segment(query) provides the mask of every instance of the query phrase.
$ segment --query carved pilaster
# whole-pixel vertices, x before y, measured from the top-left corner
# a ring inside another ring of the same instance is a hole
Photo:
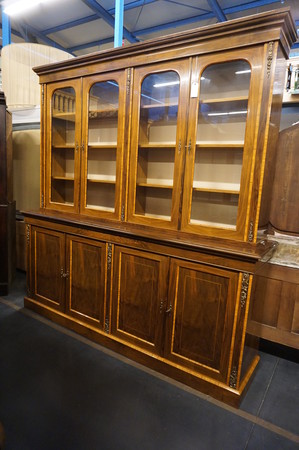
[[[240,303],[242,308],[245,306],[248,294],[249,281],[250,277],[249,273],[243,273],[241,290]]]
[[[270,77],[272,64],[273,58],[273,45],[274,45],[273,41],[270,41],[268,45],[268,49],[267,64],[267,75],[268,79]]]

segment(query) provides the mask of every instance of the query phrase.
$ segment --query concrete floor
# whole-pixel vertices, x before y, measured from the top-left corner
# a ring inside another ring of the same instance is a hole
[[[19,272],[8,296],[0,297],[0,420],[4,426],[6,434],[6,450],[227,450],[299,450],[299,364],[261,351],[261,360],[255,377],[239,409],[232,408],[126,359],[23,308],[23,298],[25,294],[25,273]]]

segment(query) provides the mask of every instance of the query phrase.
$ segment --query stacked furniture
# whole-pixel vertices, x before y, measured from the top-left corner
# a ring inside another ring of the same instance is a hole
[[[41,210],[26,212],[28,261],[28,291],[24,305],[45,316],[143,364],[231,404],[238,405],[258,362],[258,355],[246,330],[253,276],[273,247],[273,242],[258,238],[258,226],[269,220],[270,185],[275,165],[274,143],[278,135],[286,59],[297,34],[288,9],[280,10],[209,26],[141,43],[89,55],[34,69],[40,78],[42,96],[41,175]]]
[[[0,91],[0,245],[1,253],[0,276],[0,295],[7,295],[11,282],[14,276],[15,266],[15,201],[13,200],[12,155],[12,125],[11,114],[7,111],[4,93]]]

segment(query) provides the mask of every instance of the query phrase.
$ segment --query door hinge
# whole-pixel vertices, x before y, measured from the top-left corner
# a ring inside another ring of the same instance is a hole
[[[121,210],[121,221],[123,222],[125,219],[125,209],[124,205],[122,205]]]
[[[41,207],[44,208],[44,196],[42,193],[41,198]]]
[[[44,104],[44,83],[41,88],[41,103],[43,107]]]

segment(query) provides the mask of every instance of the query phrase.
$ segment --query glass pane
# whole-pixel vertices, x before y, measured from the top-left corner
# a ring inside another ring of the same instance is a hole
[[[177,72],[169,71],[148,75],[143,81],[141,90],[140,107],[139,137],[137,169],[136,205],[135,214],[171,220],[172,196],[176,142],[178,107],[180,81]]]
[[[69,87],[55,90],[52,97],[52,141],[51,178],[51,201],[60,203],[74,205],[74,161],[75,139],[75,92],[73,88]]]
[[[115,212],[115,206],[116,161],[117,155],[118,116],[119,96],[119,89],[118,85],[114,80],[95,83],[90,90],[89,97],[88,132],[87,167],[87,189],[86,206],[92,208]]]
[[[209,66],[203,71],[200,81],[200,89],[194,169],[191,215],[191,223],[198,223],[204,225],[235,229],[237,220],[238,205],[243,158],[244,144],[247,116],[249,91],[251,71],[250,66],[246,61],[233,61]]]

